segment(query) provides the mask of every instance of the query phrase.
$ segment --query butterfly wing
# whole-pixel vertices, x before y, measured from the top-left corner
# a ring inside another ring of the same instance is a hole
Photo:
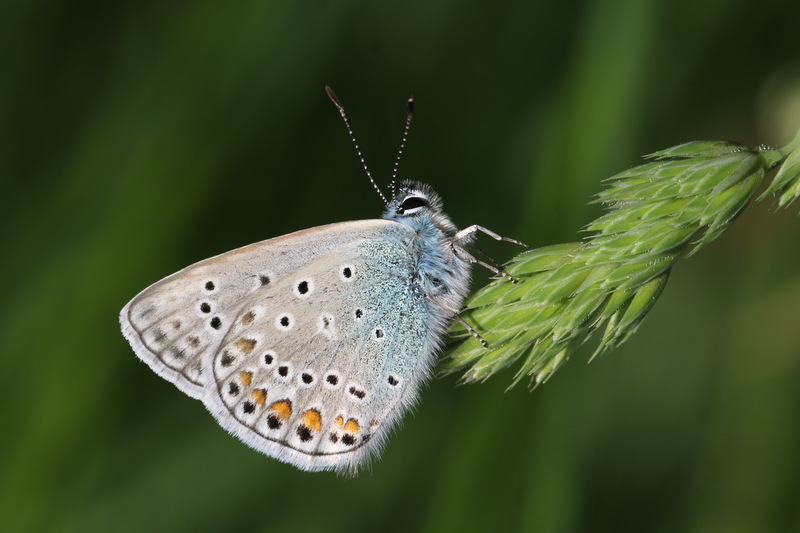
[[[121,315],[122,329],[141,359],[192,397],[202,399],[219,423],[255,449],[307,470],[354,468],[379,447],[388,432],[414,400],[420,381],[428,374],[435,343],[429,336],[427,309],[423,295],[413,289],[415,259],[408,251],[412,232],[405,225],[380,219],[324,226],[259,243],[198,263],[146,289],[126,306]]]

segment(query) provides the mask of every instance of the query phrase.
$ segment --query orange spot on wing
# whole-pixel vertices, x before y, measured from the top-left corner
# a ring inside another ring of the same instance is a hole
[[[279,419],[288,420],[291,416],[292,412],[291,403],[287,400],[282,400],[272,404],[271,409]]]
[[[348,419],[344,426],[345,431],[351,432],[352,433],[356,433],[360,430],[360,426],[356,420],[351,418],[352,419]]]
[[[247,339],[243,338],[238,340],[233,345],[238,349],[245,355],[249,354],[254,348],[257,342],[253,339]]]
[[[239,379],[242,385],[246,387],[250,385],[252,378],[252,372],[240,372],[239,377]]]
[[[262,408],[264,404],[266,399],[266,391],[263,389],[256,389],[251,392],[250,397]]]
[[[249,325],[253,322],[255,317],[254,313],[251,311],[242,316],[241,323],[241,324],[245,326]]]
[[[320,412],[314,409],[311,409],[304,412],[302,416],[303,423],[311,430],[315,432],[319,432],[321,428],[321,417]]]
[[[342,428],[344,423],[344,420],[342,416],[340,415],[335,419],[335,423],[337,427]]]

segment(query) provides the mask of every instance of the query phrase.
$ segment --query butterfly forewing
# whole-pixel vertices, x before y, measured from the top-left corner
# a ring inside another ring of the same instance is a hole
[[[350,242],[353,232],[367,239],[376,238],[388,221],[372,220],[334,224],[302,231],[240,248],[192,265],[150,286],[130,301],[123,309],[120,316],[122,331],[140,358],[151,366],[153,370],[192,397],[201,398],[206,385],[205,368],[201,361],[217,351],[224,335],[243,302],[253,292],[278,280],[319,257],[333,252]]]

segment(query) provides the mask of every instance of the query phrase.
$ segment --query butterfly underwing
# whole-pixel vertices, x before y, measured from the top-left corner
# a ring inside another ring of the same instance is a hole
[[[395,189],[381,219],[343,222],[300,231],[240,248],[196,263],[146,288],[121,309],[121,330],[139,358],[189,396],[202,401],[220,425],[260,452],[308,471],[333,470],[355,472],[368,458],[379,453],[392,429],[416,401],[421,386],[431,374],[435,357],[449,326],[458,313],[467,294],[472,263],[488,266],[467,251],[477,231],[502,238],[478,225],[459,231],[443,212],[440,198],[426,185],[408,180]],[[352,134],[338,98],[327,89]],[[413,100],[408,101],[407,135]]]

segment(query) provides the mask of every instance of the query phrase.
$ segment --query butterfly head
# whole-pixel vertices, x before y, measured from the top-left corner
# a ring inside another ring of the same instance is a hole
[[[405,181],[398,188],[394,197],[387,205],[384,218],[408,224],[414,226],[419,226],[431,224],[448,235],[454,234],[458,229],[443,212],[442,200],[428,185],[412,181]]]

